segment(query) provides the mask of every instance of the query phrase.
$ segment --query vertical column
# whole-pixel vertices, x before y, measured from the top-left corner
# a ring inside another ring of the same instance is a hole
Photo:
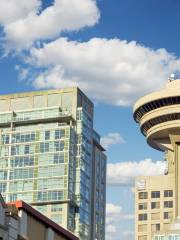
[[[54,240],[54,232],[51,228],[47,228],[46,233],[46,240]]]
[[[28,228],[27,223],[28,221],[27,220],[28,216],[27,218],[27,213],[25,211],[21,210],[20,209],[18,216],[19,214],[20,219],[19,224],[19,235],[24,237],[27,236],[27,226]]]

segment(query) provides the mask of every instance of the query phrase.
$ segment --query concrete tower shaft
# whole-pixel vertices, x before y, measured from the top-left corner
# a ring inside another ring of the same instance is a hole
[[[167,159],[169,168],[167,173],[172,173],[175,177],[175,183],[174,181],[175,191],[175,218],[177,219],[180,215],[180,79],[173,80],[169,79],[167,83],[166,87],[160,91],[155,92],[150,94],[143,97],[137,101],[134,107],[134,118],[137,123],[139,123],[141,131],[146,138],[149,145],[154,148],[158,150],[167,152]]]

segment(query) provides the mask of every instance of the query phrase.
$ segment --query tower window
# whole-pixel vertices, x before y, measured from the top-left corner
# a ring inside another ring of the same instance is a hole
[[[159,209],[160,207],[160,202],[151,202],[151,209]]]
[[[139,199],[147,199],[148,197],[148,193],[146,192],[139,192]]]
[[[160,198],[160,191],[152,191],[151,194],[151,198]]]
[[[164,197],[173,197],[173,191],[171,190],[165,190],[164,193]]]
[[[171,219],[173,215],[172,212],[164,212],[164,219]]]
[[[146,210],[147,208],[147,203],[139,203],[138,208],[140,210]]]
[[[164,208],[173,208],[173,201],[164,201]]]
[[[146,221],[147,219],[147,214],[146,213],[144,214],[139,214],[138,216],[138,220],[141,221]]]

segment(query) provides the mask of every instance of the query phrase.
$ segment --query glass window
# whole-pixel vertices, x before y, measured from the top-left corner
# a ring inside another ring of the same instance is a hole
[[[171,190],[165,190],[164,193],[164,197],[173,197],[173,191]]]
[[[147,199],[148,197],[148,193],[146,192],[139,192],[139,199]]]
[[[45,140],[49,140],[50,138],[50,131],[45,131]]]
[[[151,194],[151,198],[160,198],[160,191],[152,191]]]
[[[17,194],[10,194],[10,202],[16,201],[17,199]]]
[[[147,203],[139,203],[138,208],[140,210],[146,210],[147,208]]]
[[[64,163],[64,154],[55,154],[54,157],[54,164],[63,163]]]
[[[55,139],[60,139],[60,130],[55,130]]]
[[[160,202],[151,202],[151,209],[159,209],[160,207]]]
[[[51,204],[51,211],[54,212],[62,212],[63,209],[61,205],[57,204],[53,204],[52,206]]]
[[[164,240],[165,238],[165,236],[161,235],[157,235],[159,236],[155,236],[154,239],[155,240]]]
[[[6,183],[0,183],[0,193],[1,193],[6,191]]]
[[[63,151],[64,149],[64,141],[57,141],[54,143],[55,151]]]
[[[57,129],[59,130],[55,130],[55,139],[59,139],[64,138],[65,134],[65,129]]]
[[[138,216],[138,220],[141,221],[146,221],[147,219],[147,214],[146,213],[144,214],[139,214]]]
[[[62,200],[63,198],[63,191],[49,191],[45,192],[41,191],[42,192],[38,192],[38,200],[40,201],[55,200]]]
[[[11,155],[19,155],[19,146],[11,146]]]
[[[49,152],[49,143],[40,143],[40,151],[41,153],[48,152]]]
[[[151,231],[153,232],[160,231],[160,223],[156,223],[158,224],[152,224],[151,227]]]
[[[25,145],[24,148],[24,154],[29,154],[30,152],[30,146],[29,145]]]
[[[2,136],[3,144],[9,144],[9,135],[4,135]]]
[[[171,212],[164,212],[164,219],[171,219],[173,217],[173,213]]]
[[[164,208],[173,208],[173,201],[164,201]]]

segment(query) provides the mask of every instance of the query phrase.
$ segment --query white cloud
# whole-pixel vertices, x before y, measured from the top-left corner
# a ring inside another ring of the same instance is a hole
[[[45,72],[40,72],[38,77],[34,81],[33,83],[36,88],[52,88],[73,85],[77,85],[96,101],[107,103],[126,106],[132,104],[138,97],[162,87],[168,75],[176,70],[180,70],[180,59],[176,58],[173,54],[169,53],[164,49],[153,50],[133,42],[122,41],[118,39],[106,39],[94,38],[86,42],[69,41],[64,37],[43,45],[43,48],[31,48],[31,57],[27,59],[27,62],[32,64],[32,67],[41,67],[46,68]],[[56,79],[50,79],[54,72],[59,74]]]
[[[30,4],[22,4],[18,5],[19,1],[17,0],[13,3],[14,0],[10,0],[10,4],[9,4],[5,4],[3,0],[3,13],[1,19],[1,23],[4,24],[4,30],[6,43],[6,47],[9,51],[14,48],[18,49],[27,48],[31,46],[35,41],[43,39],[51,39],[56,37],[63,31],[70,31],[79,30],[84,27],[91,26],[97,23],[100,16],[95,0],[55,0],[53,4],[40,12],[36,11],[38,10],[37,5],[42,1],[35,0]],[[8,10],[9,5],[10,5],[11,9],[9,12]],[[24,2],[32,2],[30,1],[21,1]],[[27,14],[29,10],[31,14]]]
[[[24,68],[19,65],[16,65],[14,69],[16,69],[14,70],[18,72],[18,80],[21,81],[22,81],[28,77],[29,75],[30,74],[28,69]]]
[[[124,230],[123,235],[126,240],[134,240],[134,232],[130,231],[125,231]]]
[[[165,163],[161,161],[158,161],[154,162],[150,159],[146,159],[139,162],[126,162],[112,163],[107,165],[107,184],[112,185],[133,185],[134,183],[134,178],[140,176],[148,176],[161,175],[164,173],[165,167]]]
[[[26,17],[32,15],[36,13],[37,13],[40,8],[41,4],[41,1],[39,0],[22,1],[18,0],[0,0],[0,25],[7,25],[20,19],[28,18]],[[15,29],[14,30],[15,32]]]
[[[110,216],[118,214],[119,215],[121,213],[122,209],[122,207],[118,205],[115,205],[111,203],[110,203],[106,205],[106,208],[107,216]]]
[[[120,234],[123,234],[122,229],[120,229],[122,222],[127,221],[134,219],[134,216],[130,214],[124,213],[121,206],[119,205],[114,204],[110,203],[107,203],[106,206],[106,239],[109,240],[113,239],[114,240],[119,240],[120,238]]]
[[[29,67],[36,68],[37,72],[33,85],[37,88],[50,88],[70,86],[78,86],[94,100],[115,105],[124,106],[130,105],[139,97],[149,92],[159,89],[164,83],[171,72],[180,71],[180,59],[163,49],[154,50],[139,44],[134,41],[129,42],[118,39],[109,39],[93,38],[86,42],[71,41],[65,38],[58,38],[61,33],[77,30],[95,25],[101,16],[95,0],[55,0],[52,5],[42,10],[42,0],[21,1],[17,0],[1,0],[0,17],[0,23],[3,27],[4,33],[4,42],[7,52],[13,49],[20,50],[23,48],[30,50],[30,57],[26,59]],[[43,40],[48,40],[49,42],[43,45]],[[33,44],[34,48],[30,48]]]
[[[118,133],[109,133],[108,135],[101,138],[101,143],[104,148],[108,149],[109,147],[109,146],[117,144],[125,143],[125,141],[122,136]]]
[[[110,225],[107,225],[106,229],[106,233],[111,234],[112,233],[116,233],[116,227],[114,225],[108,224]]]

